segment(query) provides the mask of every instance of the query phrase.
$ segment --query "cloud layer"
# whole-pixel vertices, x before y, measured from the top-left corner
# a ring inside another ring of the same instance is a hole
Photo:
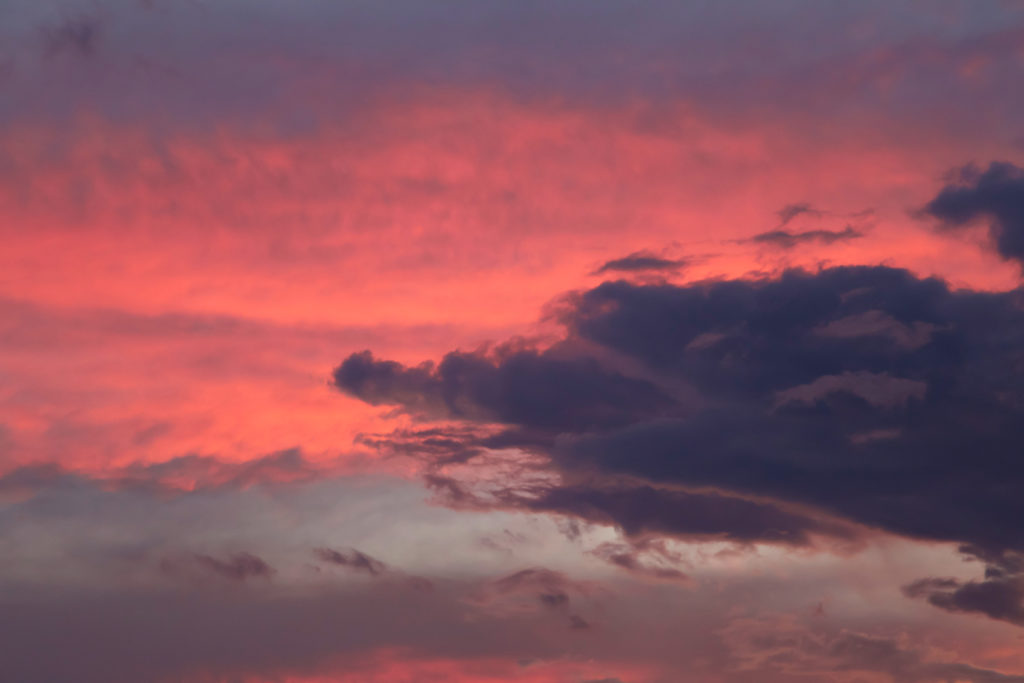
[[[543,455],[560,479],[496,495],[498,503],[613,522],[630,535],[650,531],[686,536],[703,534],[751,542],[808,543],[808,534],[852,538],[856,533],[833,519],[914,538],[964,543],[994,553],[1024,550],[1024,535],[1009,521],[1024,513],[1018,490],[1024,481],[1017,451],[1024,437],[1023,318],[1020,292],[986,293],[950,289],[944,282],[885,267],[839,267],[812,273],[791,270],[776,278],[683,285],[610,282],[566,298],[559,314],[569,337],[546,350],[451,355],[437,367],[406,368],[362,353],[350,357],[335,371],[335,384],[343,391],[415,412],[440,402],[441,386],[463,387],[446,366],[486,368],[472,377],[472,391],[449,392],[447,418],[501,424],[502,432],[474,441],[474,445],[512,447]],[[495,409],[510,392],[540,411]],[[551,410],[571,395],[588,420]],[[981,589],[961,586],[945,604]],[[1019,609],[1019,597],[1002,589],[1011,609]],[[531,360],[530,372],[518,371],[523,353]],[[621,376],[608,367],[633,368],[634,376]],[[985,592],[998,593],[1001,585],[985,584]],[[641,482],[623,487],[622,477]],[[946,600],[933,591],[932,603]]]

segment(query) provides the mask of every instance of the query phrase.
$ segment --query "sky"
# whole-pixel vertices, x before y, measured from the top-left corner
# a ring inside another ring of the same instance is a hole
[[[1024,4],[1016,0],[702,0],[0,0],[0,679],[35,683],[1024,683],[1024,87]]]

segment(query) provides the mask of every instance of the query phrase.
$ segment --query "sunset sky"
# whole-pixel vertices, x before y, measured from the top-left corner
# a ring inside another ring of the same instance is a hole
[[[0,683],[1024,683],[1024,2],[1009,0],[0,0]]]

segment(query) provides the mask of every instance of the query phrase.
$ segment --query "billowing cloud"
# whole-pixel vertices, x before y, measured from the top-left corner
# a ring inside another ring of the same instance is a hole
[[[1024,513],[1017,489],[1024,484],[1024,473],[1015,456],[1024,437],[1024,356],[1024,323],[1019,292],[995,293],[951,290],[944,282],[885,267],[838,267],[815,272],[789,271],[776,278],[677,285],[611,282],[569,297],[560,312],[569,338],[556,349],[591,349],[549,365],[536,361],[554,352],[531,351],[530,398],[537,406],[553,406],[550,396],[582,396],[580,407],[601,406],[586,419],[557,419],[523,410],[449,411],[446,417],[501,423],[505,431],[475,444],[500,444],[543,455],[561,479],[491,495],[494,501],[618,524],[629,533],[709,534],[737,540],[806,544],[809,534],[840,536],[851,532],[825,519],[834,518],[911,537],[968,543],[990,549],[1023,549],[1024,539],[1017,526],[1005,522]],[[435,401],[446,376],[431,367],[408,368],[362,355],[350,357],[335,374],[338,388],[414,410]],[[504,396],[511,366],[499,357],[460,355],[462,366],[485,368],[466,397]],[[359,365],[387,379],[374,384],[346,381],[346,369]],[[673,400],[638,401],[618,387],[633,387],[644,396],[674,396]],[[602,363],[631,366],[636,377],[613,374]],[[614,483],[624,476],[646,483],[634,490]],[[579,371],[590,373],[575,389]]]
[[[992,162],[985,171],[973,166],[966,167],[959,172],[958,182],[944,187],[924,208],[924,213],[940,220],[945,230],[956,230],[980,220],[988,221],[989,236],[997,253],[1005,259],[1024,263],[1024,169],[1008,162]]]
[[[493,355],[455,352],[449,354],[436,366],[429,363],[408,369],[392,361],[378,360],[368,351],[353,354],[334,370],[334,383],[340,389],[371,404],[400,404],[410,410],[431,413],[437,416],[497,421],[549,432],[606,428],[668,410],[674,401],[654,384],[603,368],[591,358],[567,356],[555,348],[544,352],[510,347],[496,349]]]
[[[1019,625],[1024,625],[1024,554],[1009,552],[994,553],[970,546],[960,549],[968,555],[986,562],[984,579],[966,581],[950,578],[927,578],[918,580],[904,587],[905,594],[909,597],[926,599],[930,604],[951,612],[983,614],[991,618],[1010,622]]]

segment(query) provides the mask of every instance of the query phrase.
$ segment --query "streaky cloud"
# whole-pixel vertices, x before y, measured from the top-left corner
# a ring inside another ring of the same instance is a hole
[[[864,233],[850,225],[841,230],[827,230],[823,229],[798,232],[793,232],[780,229],[760,233],[749,239],[754,243],[767,245],[785,249],[791,249],[803,244],[816,243],[828,245],[842,241],[847,241],[863,237]]]
[[[668,259],[649,252],[640,251],[621,258],[610,260],[606,262],[591,274],[596,275],[617,272],[629,273],[652,272],[677,272],[690,263],[687,259]]]

